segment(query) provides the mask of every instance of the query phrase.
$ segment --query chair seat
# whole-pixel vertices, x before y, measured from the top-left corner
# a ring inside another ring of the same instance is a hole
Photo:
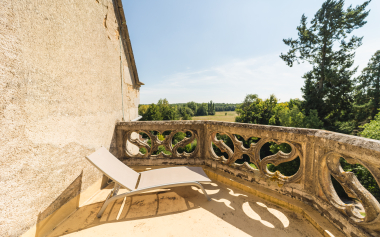
[[[207,177],[207,176],[201,167],[188,167],[183,166],[179,167],[172,167],[157,169],[141,172],[140,182],[139,183],[137,189],[141,189],[154,186],[158,186],[168,184],[190,182],[208,183],[212,181]]]
[[[102,207],[96,216],[100,218],[108,205],[114,200],[154,190],[164,187],[171,187],[193,185],[201,188],[208,201],[211,200],[200,183],[207,183],[211,182],[201,167],[171,167],[151,170],[139,173],[136,172],[124,164],[109,152],[106,148],[102,147],[92,154],[86,157],[93,165],[118,184],[114,188],[108,196]],[[130,190],[129,192],[117,195],[118,190],[120,186],[120,185]],[[138,187],[135,188],[136,184]]]

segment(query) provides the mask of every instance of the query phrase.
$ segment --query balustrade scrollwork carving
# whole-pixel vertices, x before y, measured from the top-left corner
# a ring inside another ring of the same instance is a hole
[[[296,182],[301,179],[303,170],[301,165],[297,173],[291,176],[285,176],[278,171],[272,172],[268,170],[267,165],[270,163],[276,166],[282,163],[291,161],[299,157],[302,163],[302,148],[300,144],[286,140],[282,140],[266,138],[262,138],[256,143],[251,143],[249,148],[244,147],[242,141],[238,140],[235,134],[227,132],[223,132],[211,131],[211,141],[223,152],[227,153],[228,158],[223,157],[225,156],[218,157],[214,151],[210,142],[210,152],[214,160],[220,161],[224,164],[232,166],[238,169],[244,169],[253,172],[257,169],[252,168],[246,161],[242,164],[235,164],[236,160],[241,159],[243,155],[247,155],[252,163],[257,167],[260,173],[269,178],[278,180],[284,182]],[[287,153],[280,151],[273,155],[262,158],[260,156],[260,151],[264,144],[269,142],[273,142],[277,144],[285,143],[291,146],[291,152]],[[218,132],[221,135],[227,135],[232,141],[234,148],[233,150],[229,147],[221,140],[217,139]],[[242,135],[244,140],[248,140],[253,135]]]
[[[193,142],[194,140],[199,139],[198,130],[187,130],[177,129],[175,130],[171,130],[169,135],[165,136],[164,140],[160,140],[157,135],[154,135],[151,131],[143,130],[131,130],[126,132],[123,139],[124,141],[123,143],[126,147],[126,141],[128,141],[139,148],[145,148],[147,152],[143,155],[139,150],[138,154],[134,154],[130,152],[124,147],[125,152],[128,157],[139,158],[192,158],[199,151],[199,146],[196,146],[195,150],[190,153],[182,152],[184,153],[179,153],[178,150],[179,147],[183,147]],[[180,132],[188,132],[192,135],[190,137],[186,137],[181,141],[174,145],[172,144],[172,140],[175,134]],[[150,138],[150,146],[145,139],[143,139],[138,135],[137,137],[133,138],[132,134],[136,133],[139,134],[144,133]],[[158,154],[154,155],[153,153],[158,150],[159,146],[164,146],[165,150],[170,152],[172,154],[166,154],[162,152]],[[166,131],[158,130],[154,130],[161,134],[162,134]]]
[[[160,160],[166,164],[174,160],[171,164],[188,164],[185,162],[194,162],[189,164],[202,164],[241,177],[252,182],[250,177],[258,177],[266,182],[275,182],[284,184],[271,188],[268,184],[266,187],[276,191],[281,190],[281,194],[287,194],[290,188],[292,197],[295,189],[309,203],[317,203],[320,208],[325,208],[327,212],[331,212],[335,209],[337,214],[331,217],[358,227],[358,230],[364,230],[373,235],[380,235],[380,204],[372,194],[362,186],[354,174],[343,170],[340,164],[340,158],[344,158],[350,164],[360,164],[367,168],[379,185],[380,179],[380,141],[378,141],[320,130],[292,128],[210,121],[168,121],[164,122],[123,122],[118,124],[118,150],[119,158],[126,161],[130,159],[136,164],[143,164],[147,161],[156,160],[154,164],[159,165]],[[365,216],[361,215],[353,204],[344,203],[338,195],[333,186],[331,177],[335,178],[341,185],[349,196],[359,201],[365,210]],[[268,170],[268,164],[278,165],[295,160],[298,156],[300,160],[300,166],[297,172],[291,176],[286,176],[277,171],[273,172]],[[288,153],[280,151],[275,154],[261,157],[260,151],[269,141],[278,144],[287,143],[292,150]],[[197,139],[196,149],[189,153],[179,153],[178,149],[191,143]],[[132,154],[127,148],[127,141],[139,148],[144,148],[148,151],[144,154],[140,152]],[[189,133],[187,137],[173,146],[172,142],[174,135],[179,132]],[[233,150],[221,140],[219,140],[217,134],[226,135],[232,140]],[[259,139],[245,147],[240,137],[246,141],[253,136]],[[132,135],[135,133],[144,133],[150,138],[150,145],[140,136]],[[212,144],[218,147],[220,151],[226,153],[226,157],[217,155],[214,151]],[[242,159],[243,155],[248,156],[250,161],[238,165],[237,160]],[[167,134],[163,140],[149,131],[155,131]],[[170,154],[156,152],[162,145]],[[257,169],[252,167],[249,163],[254,164]]]
[[[342,213],[350,218],[350,220],[363,227],[369,229],[376,231],[380,230],[380,204],[370,192],[362,186],[356,176],[351,172],[345,172],[340,165],[340,158],[345,158],[348,163],[353,164],[362,163],[358,160],[336,152],[329,152],[323,155],[319,163],[319,168],[320,172],[319,178],[319,182],[326,197],[326,201],[329,202]],[[337,194],[332,184],[331,177],[332,175],[342,186],[349,197],[359,200],[362,204],[365,211],[365,217],[362,216],[353,204],[347,204],[342,201]],[[378,172],[372,167],[365,167],[372,173]]]

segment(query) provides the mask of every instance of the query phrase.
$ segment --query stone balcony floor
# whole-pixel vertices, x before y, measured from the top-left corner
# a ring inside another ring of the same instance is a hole
[[[299,215],[252,195],[226,185],[216,182],[204,186],[213,201],[207,201],[200,189],[190,186],[167,189],[118,200],[110,204],[100,219],[96,215],[113,185],[112,184],[100,191],[52,231],[49,236],[154,236],[274,236],[309,237],[321,235],[308,221]],[[120,189],[119,194],[127,190]]]

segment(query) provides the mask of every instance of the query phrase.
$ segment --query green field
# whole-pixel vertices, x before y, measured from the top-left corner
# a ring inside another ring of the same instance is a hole
[[[196,116],[192,117],[192,120],[207,120],[222,121],[231,122],[235,122],[235,118],[237,115],[235,111],[219,111],[218,113],[217,111],[215,115],[207,116]],[[227,115],[224,114],[228,113],[227,114]]]

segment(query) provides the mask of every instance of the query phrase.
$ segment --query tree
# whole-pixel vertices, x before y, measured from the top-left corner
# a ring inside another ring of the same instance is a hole
[[[215,106],[213,102],[212,103],[212,99],[208,104],[208,115],[215,115]]]
[[[182,107],[179,109],[181,118],[183,120],[191,120],[193,115],[194,115],[193,112],[193,110],[186,106],[185,106],[183,107]]]
[[[236,107],[237,104],[233,104],[219,103],[213,103],[214,105],[215,111],[235,111]]]
[[[380,111],[371,122],[364,125],[361,127],[364,129],[360,134],[361,136],[369,138],[374,139],[380,140]]]
[[[353,83],[351,78],[358,68],[352,68],[355,53],[353,51],[362,44],[362,37],[358,37],[353,35],[347,40],[349,36],[354,30],[359,28],[366,24],[365,18],[368,16],[369,12],[364,10],[371,1],[366,1],[361,5],[354,7],[350,6],[343,10],[344,0],[327,0],[322,5],[313,18],[308,27],[307,17],[302,14],[300,26],[297,27],[298,33],[298,39],[293,40],[292,38],[282,40],[287,45],[291,47],[287,54],[281,54],[280,58],[284,60],[288,66],[292,67],[294,62],[309,62],[314,68],[304,75],[305,84],[302,89],[305,102],[305,110],[308,115],[313,108],[317,110],[322,119],[331,125],[335,121],[345,118],[349,113],[351,108],[352,98]]]
[[[157,104],[158,107],[159,105],[159,109],[162,116],[162,120],[177,120],[178,118],[177,113],[177,107],[169,104],[170,103],[166,100],[168,99],[160,99]]]
[[[207,116],[208,114],[208,104],[206,103],[202,103],[202,105],[201,103],[199,107],[198,105],[197,114],[199,116]]]
[[[188,107],[193,111],[193,114],[196,114],[197,112],[197,103],[196,103],[192,101],[193,102],[189,102],[185,105]]]
[[[264,107],[262,119],[264,120],[262,122],[265,124],[269,124],[269,121],[272,117],[274,113],[275,109],[278,104],[278,100],[275,96],[274,94],[271,94],[269,98],[264,101]]]
[[[257,122],[261,120],[261,113],[262,113],[261,109],[259,105],[262,104],[262,100],[259,98],[257,94],[248,94],[245,98],[242,104],[241,104],[236,107],[236,111],[238,115],[235,119],[236,122],[249,123],[259,123]]]
[[[144,116],[144,115],[147,111],[149,107],[149,105],[139,105],[138,110],[138,114],[142,116]]]
[[[236,107],[236,111],[238,115],[235,119],[236,122],[248,123],[263,124],[268,124],[272,117],[274,113],[274,109],[277,104],[277,98],[272,94],[269,99],[263,100],[259,98],[257,94],[248,94],[245,98],[242,104],[241,104]]]
[[[363,105],[370,114],[367,114],[374,118],[377,112],[380,107],[380,50],[378,50],[372,57],[369,62],[366,68],[364,68],[361,74],[358,79],[359,84],[357,89],[358,93],[357,94],[357,98],[358,104]]]
[[[280,111],[279,114],[279,118],[281,126],[294,127],[309,128],[313,128],[317,129],[322,128],[323,124],[323,122],[318,118],[318,114],[316,110],[311,110],[309,115],[307,116],[300,111],[296,105],[293,105],[291,109],[290,108],[286,108]]]
[[[152,103],[151,105],[140,105],[139,108],[139,114],[142,115],[142,120],[145,121],[167,120],[178,120],[179,118],[179,113],[177,109],[177,106],[171,105],[169,103],[166,99],[160,99],[157,104]]]
[[[149,106],[149,107],[146,112],[143,116],[142,120],[148,121],[161,120],[162,120],[163,117],[162,117],[159,106],[153,103]]]

